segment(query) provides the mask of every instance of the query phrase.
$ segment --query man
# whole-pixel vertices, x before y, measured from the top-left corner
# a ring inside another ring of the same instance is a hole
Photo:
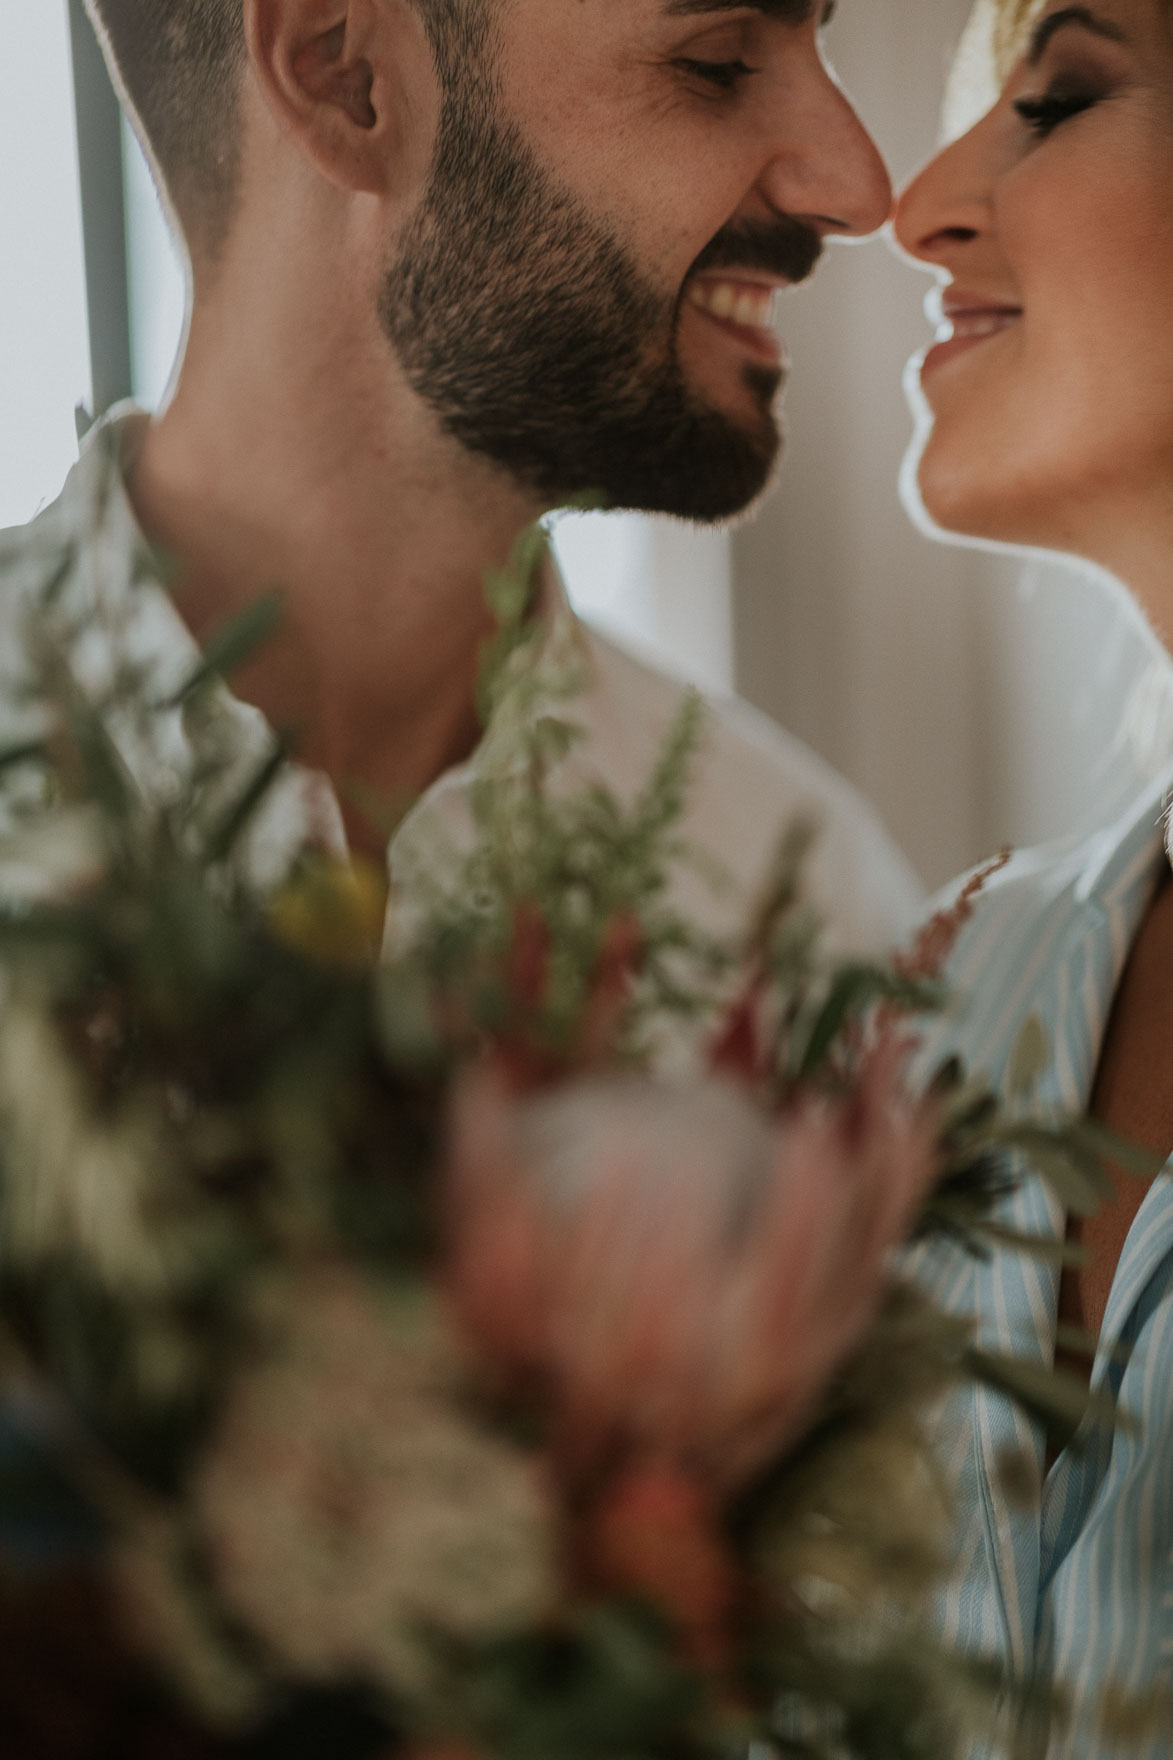
[[[159,668],[178,677],[211,631],[275,583],[286,600],[281,632],[242,675],[223,712],[258,742],[275,726],[299,728],[300,835],[384,851],[353,799],[420,800],[390,848],[393,885],[434,825],[457,817],[480,737],[474,698],[479,658],[492,626],[482,584],[534,517],[578,494],[702,521],[728,520],[751,504],[770,480],[780,445],[775,405],[784,369],[769,323],[775,292],[811,274],[827,238],[864,235],[887,218],[891,188],[877,152],[820,58],[820,17],[801,0],[212,0],[89,0],[112,67],[191,258],[192,298],[186,352],[171,403],[155,421],[123,413],[92,442],[58,505],[0,548],[10,616],[48,544],[76,539],[102,594],[146,538],[173,560],[172,602],[137,579]],[[740,707],[714,707],[688,831],[723,860],[735,883],[714,907],[727,925],[747,905],[787,817],[813,808],[825,828],[811,879],[815,898],[846,942],[876,946],[899,935],[918,905],[916,884],[867,809],[808,752]],[[680,694],[677,686],[574,623],[553,578],[536,615],[579,648],[588,684],[576,713],[587,732],[584,762],[622,794],[644,781]]]

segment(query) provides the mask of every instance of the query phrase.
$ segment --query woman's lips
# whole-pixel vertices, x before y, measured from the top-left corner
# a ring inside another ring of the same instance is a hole
[[[776,366],[785,362],[784,347],[773,327],[777,319],[780,296],[788,284],[773,280],[766,282],[731,275],[702,277],[688,286],[685,302],[729,338],[763,361]]]
[[[942,323],[939,339],[925,354],[921,369],[922,379],[948,362],[1003,333],[1017,322],[1022,314],[1020,307],[984,304],[972,304],[946,299],[941,308]]]

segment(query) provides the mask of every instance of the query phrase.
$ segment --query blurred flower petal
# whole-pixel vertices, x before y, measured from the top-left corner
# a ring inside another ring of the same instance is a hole
[[[935,1172],[935,1130],[931,1116],[906,1098],[901,1083],[902,1048],[883,1042],[865,1064],[860,1087],[846,1103],[810,1096],[775,1124],[740,1087],[718,1078],[679,1090],[618,1079],[586,1081],[518,1100],[489,1072],[470,1077],[456,1104],[449,1189],[450,1289],[456,1315],[487,1361],[506,1376],[542,1375],[555,1399],[564,1469],[581,1472],[623,1440],[704,1470],[727,1488],[745,1479],[802,1428],[825,1384],[862,1335],[882,1295],[888,1252],[906,1233]]]

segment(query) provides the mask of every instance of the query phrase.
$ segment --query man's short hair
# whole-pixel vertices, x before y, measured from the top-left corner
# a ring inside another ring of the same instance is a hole
[[[240,150],[239,91],[245,56],[242,0],[86,0],[113,71],[193,250],[213,255],[228,231],[238,182]]]
[[[154,164],[194,254],[214,257],[230,228],[239,178],[241,143],[240,88],[245,59],[242,0],[86,0],[124,99],[137,121]],[[483,17],[489,0],[412,0],[422,16],[445,84],[459,75],[459,65],[483,45]]]

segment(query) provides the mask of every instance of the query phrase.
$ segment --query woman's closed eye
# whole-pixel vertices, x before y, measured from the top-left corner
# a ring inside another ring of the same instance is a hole
[[[1102,97],[1102,92],[1084,89],[1053,90],[1034,97],[1023,97],[1014,102],[1013,109],[1034,135],[1045,138],[1063,124],[1096,105]]]

